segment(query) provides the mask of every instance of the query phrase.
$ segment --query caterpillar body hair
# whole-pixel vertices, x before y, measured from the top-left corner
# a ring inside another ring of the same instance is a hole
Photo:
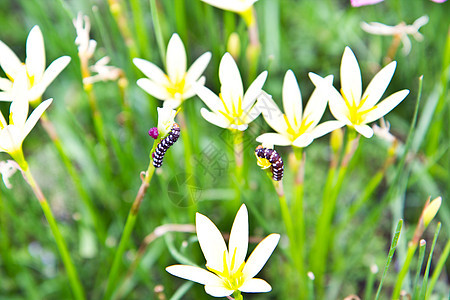
[[[166,152],[169,148],[171,146],[177,141],[180,135],[180,128],[178,124],[174,123],[170,132],[165,138],[160,141],[152,155],[153,161],[153,166],[156,168],[160,168],[162,165],[164,156]]]
[[[282,158],[275,149],[265,148],[260,145],[256,148],[255,152],[258,157],[266,159],[271,163],[272,179],[276,181],[280,181],[282,179],[284,171],[284,164]]]

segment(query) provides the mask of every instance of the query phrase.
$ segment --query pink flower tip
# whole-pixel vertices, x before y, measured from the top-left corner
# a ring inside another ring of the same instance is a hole
[[[385,0],[350,0],[351,4],[353,7],[357,7],[369,5],[375,4],[381,2]]]
[[[158,130],[157,127],[152,127],[148,132],[148,133],[151,137],[155,139],[157,138],[159,133],[158,134]]]

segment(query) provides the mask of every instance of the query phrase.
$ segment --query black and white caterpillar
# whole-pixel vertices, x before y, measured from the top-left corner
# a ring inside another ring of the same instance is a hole
[[[166,152],[169,148],[171,146],[177,141],[180,135],[180,128],[178,124],[174,123],[170,132],[165,138],[160,141],[152,155],[153,161],[153,165],[156,169],[162,166],[164,156]]]
[[[282,179],[284,170],[284,165],[283,161],[281,157],[277,152],[276,150],[268,148],[265,148],[260,145],[255,149],[255,152],[257,156],[258,157],[266,159],[271,163],[272,179],[276,181],[280,181]]]

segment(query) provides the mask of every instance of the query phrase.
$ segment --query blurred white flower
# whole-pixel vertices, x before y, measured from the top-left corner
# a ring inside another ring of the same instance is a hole
[[[412,25],[408,25],[403,22],[395,26],[391,26],[376,22],[372,22],[368,23],[362,22],[360,27],[365,31],[371,34],[378,35],[395,36],[399,36],[403,44],[402,52],[406,55],[410,53],[411,47],[411,42],[408,35],[412,35],[417,41],[423,41],[423,35],[419,31],[420,28],[428,23],[429,17],[425,15],[417,19]]]
[[[201,0],[204,2],[208,4],[224,10],[226,10],[238,13],[242,13],[250,9],[254,3],[259,0]]]
[[[0,172],[2,176],[3,181],[5,185],[8,189],[11,189],[12,187],[11,183],[9,182],[9,178],[18,170],[20,169],[19,165],[14,161],[12,160],[8,160],[6,161],[0,161]]]
[[[13,101],[11,102],[9,118],[9,125],[7,122],[2,113],[0,111],[0,152],[6,152],[14,158],[18,155],[22,153],[22,145],[23,141],[36,124],[43,113],[51,103],[53,99],[44,100],[28,117],[29,105],[27,98],[27,87],[28,81],[26,69],[23,65],[20,70],[16,75],[11,94]]]
[[[73,23],[75,27],[77,35],[75,40],[75,44],[78,45],[78,54],[82,65],[88,65],[88,60],[93,57],[97,44],[96,40],[90,39],[90,30],[91,26],[89,17],[79,12],[76,19],[73,19]]]
[[[208,271],[202,268],[186,265],[175,265],[167,267],[166,271],[173,275],[205,285],[205,292],[214,297],[225,297],[230,295],[235,291],[254,293],[267,292],[271,291],[271,287],[264,279],[254,278],[261,270],[271,255],[277,245],[280,238],[280,234],[271,234],[259,243],[246,261],[245,260],[248,248],[248,237],[249,233],[248,224],[248,214],[246,206],[243,203],[236,216],[230,234],[228,249],[220,232],[211,220],[205,216],[199,213],[196,214],[196,227],[197,235],[201,249],[206,259],[206,267]]]
[[[84,84],[92,84],[96,82],[103,81],[114,81],[119,79],[123,74],[123,70],[114,66],[107,65],[110,61],[110,57],[106,56],[97,61],[94,65],[90,66],[91,71],[97,74],[82,79]]]
[[[36,25],[31,29],[26,42],[26,60],[24,65],[20,60],[15,54],[7,45],[0,41],[0,65],[8,78],[0,78],[0,90],[4,90],[0,94],[0,101],[13,101],[11,93],[13,84],[19,75],[23,66],[25,65],[28,82],[24,87],[27,89],[26,97],[29,102],[40,102],[42,95],[46,89],[51,83],[68,64],[71,59],[68,55],[59,58],[54,61],[45,70],[46,61],[44,43],[43,37],[40,28]]]
[[[211,53],[207,52],[202,55],[192,64],[190,68],[186,72],[186,53],[184,45],[177,33],[172,35],[167,48],[166,61],[167,75],[158,67],[154,64],[146,60],[138,58],[133,59],[134,64],[149,78],[141,78],[136,83],[145,91],[156,98],[164,101],[164,106],[168,105],[172,108],[176,108],[185,100],[194,96],[195,92],[193,86],[195,84],[204,85],[205,81],[205,77],[201,76],[208,64],[211,58]]]
[[[396,139],[396,137],[390,133],[390,123],[385,121],[384,118],[381,118],[380,121],[380,125],[382,126],[379,126],[375,124],[372,127],[373,130],[375,135],[381,139],[386,141],[389,143],[391,143],[395,141]]]
[[[244,95],[242,80],[239,70],[233,58],[229,53],[225,53],[219,65],[219,77],[221,85],[221,92],[218,96],[206,87],[197,85],[196,88],[196,93],[209,108],[212,111],[208,111],[205,107],[201,109],[201,114],[205,120],[219,127],[243,131],[247,129],[249,123],[259,116],[260,112],[255,104],[257,97],[261,94],[262,88],[267,77],[267,71],[262,72],[254,81],[250,86]]]
[[[376,4],[381,2],[385,0],[351,0],[351,5],[354,7],[358,7],[363,6]]]
[[[328,85],[329,106],[332,114],[337,120],[342,122],[346,125],[353,128],[362,135],[368,138],[372,137],[374,131],[367,124],[379,119],[388,113],[395,107],[409,94],[409,90],[401,90],[391,95],[384,100],[379,102],[391,80],[396,67],[396,61],[392,62],[377,73],[371,81],[362,96],[362,85],[361,72],[356,57],[350,48],[346,46],[342,59],[340,71],[341,89],[341,94],[332,85]],[[316,85],[319,89],[321,87]]]
[[[267,123],[278,133],[265,133],[257,137],[257,141],[264,144],[268,144],[284,146],[291,145],[298,147],[306,147],[315,139],[345,125],[338,121],[328,121],[318,125],[318,124],[324,113],[328,102],[327,95],[323,93],[327,89],[318,88],[313,92],[303,113],[301,94],[297,81],[293,72],[288,70],[284,78],[282,98],[285,114],[282,113],[276,104],[269,95],[263,92],[258,98],[257,105]],[[315,79],[316,83],[320,86],[320,80],[325,80],[328,85],[332,85],[333,76],[329,76],[324,79],[317,75],[310,73],[310,77]]]

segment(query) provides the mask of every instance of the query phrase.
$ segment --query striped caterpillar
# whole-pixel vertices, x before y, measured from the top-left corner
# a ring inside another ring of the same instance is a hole
[[[169,148],[171,146],[177,141],[180,135],[180,128],[178,124],[174,123],[170,132],[165,138],[160,141],[152,155],[153,161],[153,165],[156,169],[162,166],[164,156],[166,152]]]
[[[265,148],[260,145],[255,149],[255,153],[257,157],[261,158],[266,159],[271,163],[272,179],[276,181],[280,181],[282,179],[284,170],[284,165],[283,161],[281,157],[277,152],[276,150],[268,148]]]

